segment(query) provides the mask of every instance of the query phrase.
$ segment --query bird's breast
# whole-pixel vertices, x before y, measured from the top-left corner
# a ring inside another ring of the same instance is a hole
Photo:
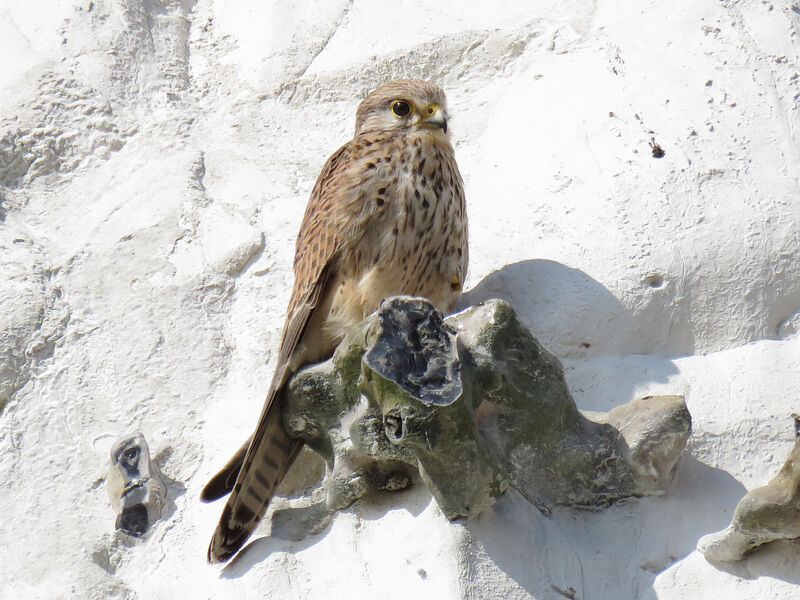
[[[353,230],[347,256],[343,256],[329,315],[328,327],[340,334],[378,308],[381,301],[388,296],[404,294],[429,298],[441,311],[447,312],[460,294],[467,267],[467,226],[464,204],[463,184],[450,147],[412,142],[387,155],[373,157],[365,182],[358,192],[362,197],[359,205],[358,226]]]

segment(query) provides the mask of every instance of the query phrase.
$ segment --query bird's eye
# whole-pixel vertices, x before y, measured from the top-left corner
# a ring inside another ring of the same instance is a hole
[[[401,100],[396,100],[391,104],[391,109],[394,114],[399,117],[404,117],[409,115],[411,111],[411,106],[407,101]]]

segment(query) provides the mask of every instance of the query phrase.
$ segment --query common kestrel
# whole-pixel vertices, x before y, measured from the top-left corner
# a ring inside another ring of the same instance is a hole
[[[468,265],[467,230],[463,184],[448,136],[445,94],[440,87],[423,80],[398,80],[383,85],[363,99],[357,110],[355,136],[327,160],[313,188],[296,243],[294,266],[295,281],[287,312],[275,372],[254,435],[203,489],[202,500],[210,501],[231,492],[208,550],[209,562],[225,561],[241,548],[265,512],[273,493],[304,443],[287,435],[282,424],[280,393],[288,378],[304,365],[329,358],[349,328],[363,320],[388,296],[403,294],[427,297],[443,312],[448,312],[459,295]]]

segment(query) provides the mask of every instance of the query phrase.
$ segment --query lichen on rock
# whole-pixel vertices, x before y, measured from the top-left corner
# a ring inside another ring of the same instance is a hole
[[[724,562],[742,560],[750,550],[774,541],[800,538],[800,436],[798,436],[792,451],[777,475],[766,485],[755,489],[746,494],[737,505],[730,525],[722,531],[704,536],[698,541],[697,548],[708,560]]]
[[[399,296],[385,300],[378,311],[347,336],[330,360],[303,369],[292,379],[283,398],[286,430],[303,439],[326,459],[329,471],[325,483],[328,509],[342,509],[373,490],[405,487],[410,468],[416,468],[445,515],[451,519],[471,516],[491,505],[511,485],[545,511],[558,504],[594,509],[625,497],[664,493],[691,428],[691,419],[681,396],[661,396],[640,399],[611,411],[603,422],[590,421],[579,412],[568,390],[560,362],[533,337],[506,302],[494,299],[445,319],[426,299]]]

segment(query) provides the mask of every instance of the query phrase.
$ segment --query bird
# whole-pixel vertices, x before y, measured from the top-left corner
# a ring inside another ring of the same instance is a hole
[[[445,92],[436,84],[420,79],[402,79],[382,84],[358,104],[354,136],[327,159],[312,189],[295,245],[294,281],[277,356],[275,371],[254,434],[204,487],[200,499],[211,502],[230,493],[209,546],[207,557],[210,563],[224,562],[239,551],[264,515],[277,486],[304,445],[302,440],[289,437],[282,424],[280,393],[293,373],[302,367],[329,358],[348,330],[377,309],[384,298],[395,295],[425,296],[443,313],[448,313],[460,295],[468,264],[468,234],[464,187],[450,140]]]

